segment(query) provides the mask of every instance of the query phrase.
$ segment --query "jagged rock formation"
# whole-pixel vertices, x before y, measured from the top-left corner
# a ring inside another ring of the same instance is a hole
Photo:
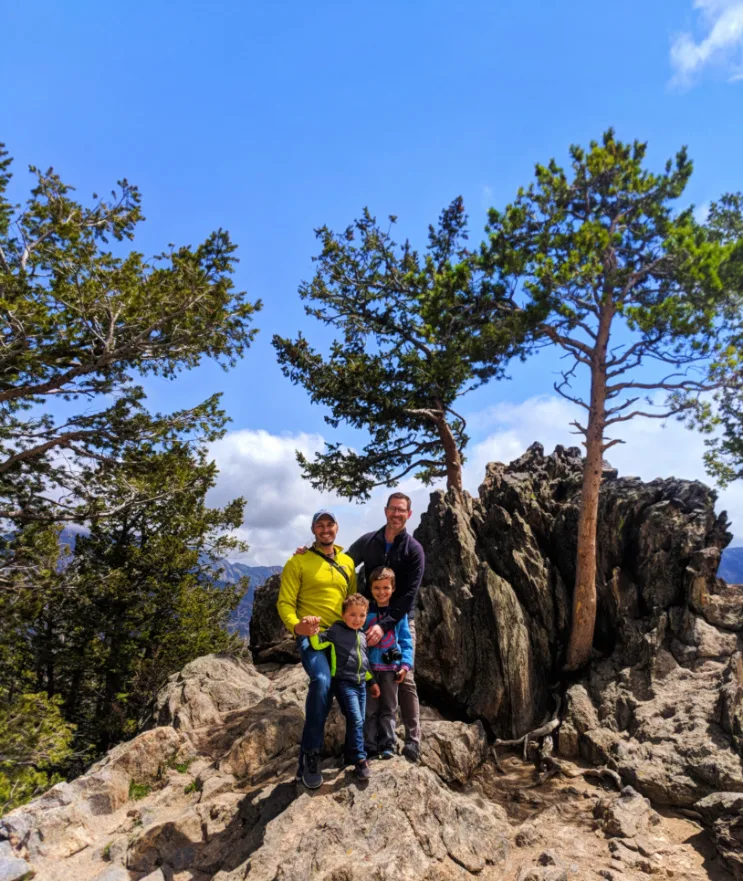
[[[621,479],[607,467],[602,488],[599,528],[597,658],[581,681],[569,687],[559,735],[560,753],[608,766],[657,803],[690,807],[714,792],[743,793],[743,590],[716,579],[721,550],[729,541],[725,515],[714,514],[715,493],[699,483],[672,479],[644,483],[634,477]],[[580,488],[580,451],[558,447],[550,457],[537,444],[511,465],[490,464],[478,499],[456,500],[436,492],[416,534],[427,550],[427,567],[419,603],[416,679],[443,705],[470,718],[483,718],[499,737],[519,736],[539,724],[553,707],[550,687],[559,684],[563,647],[567,640]]]
[[[422,762],[416,767],[399,758],[376,764],[370,786],[359,786],[348,772],[332,767],[343,740],[343,721],[334,709],[327,727],[324,787],[308,794],[293,781],[308,682],[274,610],[279,582],[271,580],[256,592],[250,644],[258,665],[220,655],[198,659],[171,678],[157,700],[152,729],[116,748],[79,779],[59,786],[0,820],[0,880],[18,881],[31,871],[45,881],[320,881],[446,881],[476,877],[482,881],[564,881],[568,879],[731,878],[725,863],[743,880],[743,702],[742,593],[714,577],[727,537],[724,517],[714,515],[714,495],[702,484],[671,480],[647,484],[606,471],[601,510],[597,656],[586,675],[561,682],[561,652],[567,638],[580,475],[579,451],[559,448],[549,457],[536,445],[512,465],[490,465],[478,499],[434,495],[417,534],[427,549],[428,564],[420,599],[416,665],[423,692],[439,711],[424,708]],[[584,762],[604,764],[621,775],[621,793],[568,774],[536,786],[533,767],[517,756],[495,756],[487,737],[521,735],[554,711],[557,694],[562,697],[557,743],[563,769]],[[648,800],[667,806],[658,814]]]

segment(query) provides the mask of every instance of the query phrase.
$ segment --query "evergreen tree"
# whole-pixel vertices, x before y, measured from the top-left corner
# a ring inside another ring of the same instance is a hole
[[[340,443],[330,443],[312,462],[297,454],[304,473],[316,489],[331,490],[350,498],[367,498],[373,487],[393,484],[411,472],[426,484],[445,476],[448,488],[461,493],[463,452],[467,439],[465,421],[455,408],[460,396],[493,378],[503,377],[505,361],[519,351],[526,337],[527,317],[523,311],[516,316],[510,291],[492,282],[467,247],[467,219],[461,197],[456,199],[441,214],[437,228],[429,227],[427,252],[419,254],[407,240],[400,246],[390,236],[396,217],[390,216],[387,230],[367,211],[340,235],[323,226],[315,232],[322,246],[314,279],[299,288],[307,314],[340,333],[325,358],[300,334],[295,340],[274,336],[273,343],[285,375],[307,389],[312,400],[331,408],[326,420],[334,429],[342,422],[367,431],[370,439],[361,451],[344,449]]]
[[[609,129],[601,144],[592,142],[588,151],[573,145],[569,174],[554,161],[536,168],[536,182],[518,192],[517,200],[502,212],[490,210],[489,241],[482,254],[487,268],[519,283],[530,306],[547,315],[538,332],[565,351],[569,364],[555,390],[582,409],[585,416],[573,424],[584,439],[586,454],[579,525],[572,625],[566,667],[575,670],[590,658],[596,614],[596,537],[598,504],[604,453],[623,439],[606,433],[636,417],[665,418],[695,408],[701,395],[716,384],[707,371],[715,348],[725,291],[718,272],[729,251],[694,220],[692,209],[674,210],[693,170],[685,149],[658,174],[645,170],[646,144],[622,144]],[[591,385],[587,396],[572,387],[577,373],[585,368]]]
[[[131,470],[136,474],[136,502],[93,524],[88,534],[79,534],[73,551],[59,565],[58,531],[33,523],[14,539],[14,551],[20,566],[28,559],[36,565],[33,581],[18,576],[16,589],[0,592],[0,615],[4,622],[1,647],[0,690],[12,695],[44,693],[49,700],[58,701],[66,721],[76,727],[74,770],[115,743],[136,733],[145,721],[155,695],[168,676],[198,656],[212,652],[242,650],[242,640],[228,631],[228,620],[247,587],[247,580],[223,587],[217,586],[219,557],[243,546],[228,534],[242,522],[243,499],[237,499],[223,509],[209,509],[204,499],[216,476],[215,464],[207,462],[204,451],[193,451],[181,444],[163,452],[146,448],[138,451]],[[122,469],[107,479],[110,492],[115,495],[125,477]]]
[[[22,209],[9,202],[10,160],[0,144],[0,516],[16,524],[97,518],[129,504],[131,494],[125,485],[113,507],[105,496],[106,474],[142,442],[163,442],[187,432],[218,429],[215,397],[194,408],[170,415],[148,414],[137,377],[152,375],[172,377],[208,357],[226,366],[234,364],[253,340],[252,318],[261,302],[249,303],[244,292],[235,292],[231,277],[236,260],[234,246],[225,230],[214,231],[199,247],[174,247],[152,259],[108,242],[128,243],[142,219],[139,191],[123,179],[108,200],[94,196],[90,207],[72,199],[72,189],[51,169],[45,172],[31,166],[36,184]]]

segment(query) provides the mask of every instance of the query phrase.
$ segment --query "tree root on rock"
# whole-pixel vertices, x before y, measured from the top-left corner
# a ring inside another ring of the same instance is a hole
[[[496,739],[492,751],[493,759],[498,772],[504,773],[499,761],[497,750],[499,746],[523,746],[523,759],[528,762],[530,750],[534,752],[534,761],[537,779],[529,788],[540,786],[553,777],[561,775],[567,778],[588,777],[611,780],[619,791],[623,785],[620,775],[615,771],[607,767],[581,769],[569,761],[557,758],[552,755],[554,747],[552,733],[562,724],[559,715],[562,700],[558,694],[556,699],[557,704],[553,717],[537,728],[516,739]],[[541,740],[541,745],[536,744],[537,740]]]
[[[561,720],[559,716],[562,701],[560,696],[556,694],[556,707],[552,718],[547,721],[537,728],[516,739],[496,739],[494,745],[494,752],[496,759],[496,764],[498,764],[496,748],[502,746],[517,746],[523,744],[523,757],[524,761],[528,761],[528,755],[530,744],[534,741],[548,736],[560,726]]]

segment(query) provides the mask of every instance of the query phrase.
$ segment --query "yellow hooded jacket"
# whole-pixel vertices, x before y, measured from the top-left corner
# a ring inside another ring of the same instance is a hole
[[[357,591],[355,567],[352,558],[342,552],[342,547],[335,545],[335,562],[345,570],[349,577],[348,585],[341,573],[324,557],[310,551],[292,556],[283,568],[277,606],[278,612],[285,627],[292,633],[297,623],[305,616],[318,616],[321,620],[321,629],[326,629],[341,618],[343,598]]]

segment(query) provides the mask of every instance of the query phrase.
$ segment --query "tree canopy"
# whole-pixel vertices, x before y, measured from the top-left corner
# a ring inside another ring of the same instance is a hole
[[[120,246],[133,239],[137,226],[143,220],[138,189],[123,179],[107,199],[95,195],[89,207],[73,199],[73,190],[51,169],[44,172],[31,166],[35,184],[24,206],[13,205],[8,198],[11,160],[0,144],[0,517],[16,522],[74,520],[103,515],[110,507],[102,494],[102,476],[142,442],[163,443],[192,432],[218,432],[225,423],[214,398],[188,410],[170,414],[150,414],[144,406],[144,393],[136,379],[151,374],[170,378],[210,357],[227,368],[243,355],[253,338],[252,318],[261,305],[235,289],[231,277],[236,262],[235,247],[224,229],[212,233],[198,247],[172,246],[152,259]],[[126,505],[131,494],[122,486],[118,505]]]
[[[448,488],[461,491],[462,452],[468,442],[465,420],[456,408],[460,397],[488,380],[503,377],[506,361],[522,349],[528,328],[526,312],[515,313],[511,292],[483,272],[476,254],[467,248],[467,219],[462,199],[457,197],[441,214],[437,227],[429,226],[427,250],[420,254],[407,240],[400,245],[391,238],[396,216],[384,227],[367,211],[340,234],[323,227],[315,231],[322,246],[313,280],[299,287],[306,313],[339,333],[325,357],[300,334],[295,340],[274,336],[273,342],[285,375],[307,389],[312,400],[331,408],[326,420],[334,428],[344,422],[368,433],[369,441],[361,450],[348,449],[333,441],[311,461],[297,454],[305,475],[316,488],[331,489],[345,497],[366,499],[374,486],[393,484],[411,472],[425,484],[446,476]]]

